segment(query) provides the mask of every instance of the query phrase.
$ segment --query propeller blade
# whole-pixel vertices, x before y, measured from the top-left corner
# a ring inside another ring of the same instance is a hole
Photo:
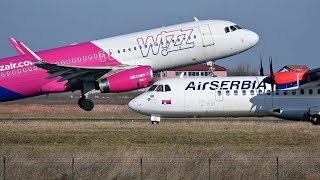
[[[264,72],[262,62],[262,58],[260,54],[260,76],[264,76]]]

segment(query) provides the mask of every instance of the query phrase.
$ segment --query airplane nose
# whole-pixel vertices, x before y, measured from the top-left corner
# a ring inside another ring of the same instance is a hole
[[[258,34],[252,31],[248,31],[246,39],[247,39],[249,46],[253,47],[254,46],[259,42],[259,38]]]
[[[137,98],[135,98],[128,103],[129,108],[132,109],[132,110],[137,112],[141,110],[140,107],[141,109],[141,104],[139,100],[139,98],[135,97]]]

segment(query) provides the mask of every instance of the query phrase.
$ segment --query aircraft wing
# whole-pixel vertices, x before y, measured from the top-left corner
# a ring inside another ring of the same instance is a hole
[[[48,63],[44,61],[39,61],[34,63],[34,65],[40,68],[47,70],[50,75],[46,79],[50,79],[58,77],[62,77],[57,81],[60,82],[68,80],[68,81],[65,86],[76,84],[82,81],[95,81],[97,80],[106,74],[109,73],[109,74],[117,72],[123,70],[133,68],[138,66],[121,65],[117,66],[106,66],[96,67],[98,66],[90,67],[85,67],[69,66],[65,66],[54,64]]]
[[[303,77],[302,83],[299,88],[311,88],[315,87],[320,86],[320,68],[315,68],[317,69],[312,69],[306,72]]]
[[[88,82],[97,80],[103,76],[108,73],[114,73],[119,71],[136,67],[138,66],[134,66],[128,65],[108,66],[96,67],[97,66],[91,67],[87,67],[67,66],[59,65],[46,62],[37,55],[21,42],[20,41],[16,41],[17,46],[24,54],[28,56],[35,61],[34,65],[40,68],[47,70],[50,75],[46,78],[49,79],[55,78],[60,76],[61,78],[57,81],[60,82],[64,81],[68,80],[68,81],[65,85],[67,86],[76,84],[82,81],[86,81]]]

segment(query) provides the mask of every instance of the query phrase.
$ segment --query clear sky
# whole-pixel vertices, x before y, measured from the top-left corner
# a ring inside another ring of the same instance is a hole
[[[34,51],[49,49],[74,43],[87,41],[169,25],[191,21],[195,15],[198,19],[220,19],[233,21],[243,27],[254,31],[260,35],[260,41],[257,46],[244,53],[216,62],[226,67],[233,67],[241,62],[245,62],[258,69],[260,53],[264,59],[264,65],[266,70],[268,56],[273,56],[275,70],[287,64],[304,64],[312,68],[320,67],[320,60],[319,56],[320,48],[320,0],[314,0],[189,0],[160,0],[156,1],[148,0],[112,0],[92,0],[88,1],[82,0],[2,0],[0,4],[0,58],[17,55],[15,50],[6,39],[11,36],[23,42]]]

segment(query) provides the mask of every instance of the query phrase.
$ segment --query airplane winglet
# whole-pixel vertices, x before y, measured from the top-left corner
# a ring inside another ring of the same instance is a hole
[[[25,45],[21,42],[20,41],[16,41],[18,45],[18,46],[22,51],[23,53],[24,51],[24,54],[28,55],[32,58],[33,58],[38,61],[43,62],[43,60],[36,54]]]
[[[20,48],[16,40],[11,37],[8,38],[9,41],[16,50],[17,50],[18,54],[23,55],[25,54]]]
[[[194,19],[196,22],[199,21],[197,17],[194,17]]]

